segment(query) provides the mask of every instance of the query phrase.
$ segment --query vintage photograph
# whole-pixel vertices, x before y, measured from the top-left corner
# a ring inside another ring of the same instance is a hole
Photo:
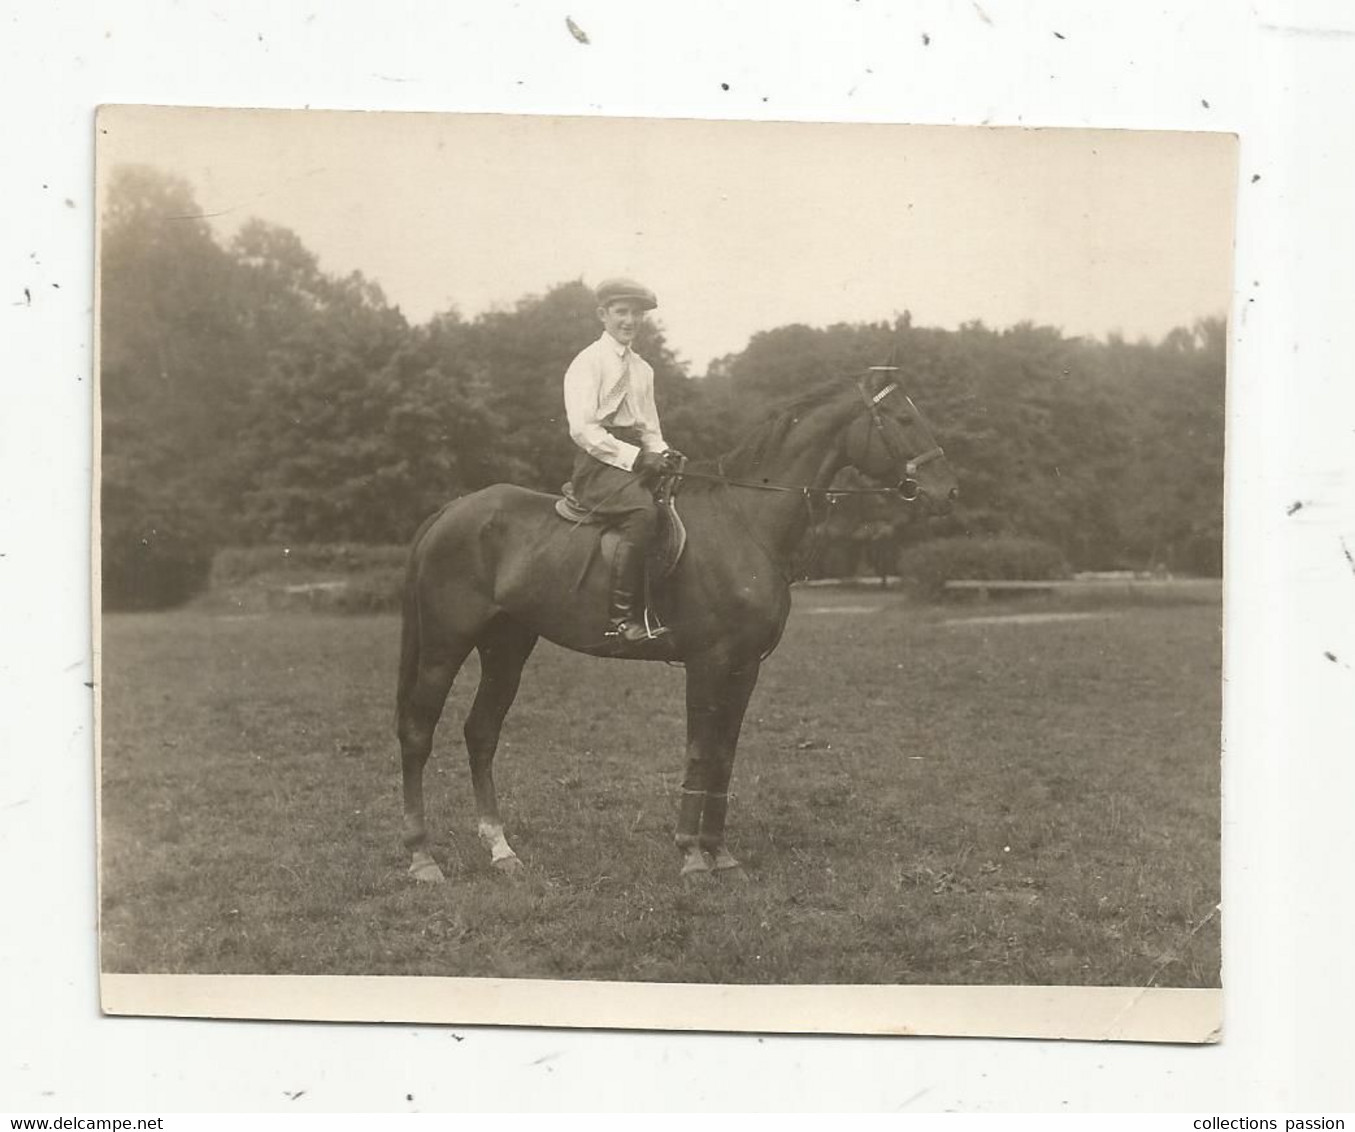
[[[410,995],[408,978],[574,986],[602,1003],[657,987],[884,988],[1122,988],[1126,997],[1220,988],[1220,759],[1226,386],[1238,142],[1229,134],[844,124],[119,107],[98,114],[99,889],[101,970],[150,1013],[169,976],[268,976],[234,983],[234,1016],[306,1016],[268,1001],[271,978],[381,976]],[[611,1013],[504,1015],[515,1023],[665,1026],[663,1012]],[[674,1021],[691,1028],[795,1029],[784,1012]],[[909,1029],[877,1014],[861,1032]],[[351,1016],[408,1018],[398,1004]],[[985,1032],[1028,1033],[1004,1018]]]

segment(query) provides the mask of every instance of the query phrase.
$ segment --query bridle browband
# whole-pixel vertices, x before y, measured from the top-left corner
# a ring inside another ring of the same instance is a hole
[[[932,446],[916,457],[904,458],[890,439],[878,406],[891,394],[899,390],[899,383],[893,380],[873,395],[866,394],[864,385],[858,380],[857,387],[875,429],[879,432],[888,454],[903,471],[905,478],[893,487],[821,488],[809,485],[791,485],[735,478],[721,474],[681,470],[668,474],[678,479],[697,479],[756,490],[802,494],[807,500],[812,496],[831,497],[857,495],[891,495],[910,503],[920,496],[920,487],[913,478],[919,469],[944,455],[943,449],[937,444],[923,416],[909,397],[903,393],[904,400],[918,425]],[[871,366],[867,372],[897,372],[897,366]],[[912,485],[911,495],[905,491],[906,485]]]

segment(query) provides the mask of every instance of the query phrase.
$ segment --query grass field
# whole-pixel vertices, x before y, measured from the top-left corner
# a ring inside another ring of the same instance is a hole
[[[509,837],[528,868],[517,880],[495,874],[477,840],[460,728],[477,673],[472,658],[450,699],[428,775],[430,830],[451,883],[431,888],[410,883],[399,835],[399,768],[391,712],[398,618],[286,614],[234,617],[199,611],[106,617],[103,637],[102,962],[107,971],[488,975],[708,982],[1218,985],[1220,610],[1216,604],[1101,607],[1074,619],[1002,619],[1066,606],[1032,604],[913,608],[892,592],[806,590],[754,696],[735,772],[729,838],[752,880],[683,884],[671,840],[683,752],[682,672],[664,666],[593,660],[543,644],[532,659],[495,764]]]

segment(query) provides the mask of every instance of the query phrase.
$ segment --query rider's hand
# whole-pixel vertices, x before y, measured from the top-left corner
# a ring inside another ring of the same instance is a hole
[[[651,478],[662,474],[668,470],[667,460],[663,454],[643,451],[637,455],[633,465],[633,470],[645,478]]]
[[[681,452],[674,448],[669,448],[662,454],[668,465],[670,471],[676,471],[680,469],[683,463],[687,458]]]

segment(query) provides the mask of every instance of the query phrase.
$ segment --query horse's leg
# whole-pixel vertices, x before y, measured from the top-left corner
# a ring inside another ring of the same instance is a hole
[[[709,667],[690,657],[686,663],[687,753],[675,842],[682,859],[681,875],[685,877],[708,873],[712,866],[700,845],[700,829],[702,812],[705,804],[709,754],[713,748],[717,711],[714,701],[718,694],[712,686]]]
[[[724,826],[728,788],[740,724],[759,671],[756,662],[736,672],[726,663],[690,658],[687,663],[687,761],[675,842],[683,856],[682,875],[687,876],[708,872],[713,868],[736,868],[738,863],[724,846]]]
[[[721,685],[721,699],[713,755],[708,765],[705,800],[701,819],[699,843],[715,871],[738,870],[741,865],[725,845],[725,826],[728,804],[728,790],[736,754],[738,738],[748,703],[759,676],[760,664],[755,661],[740,669],[731,671]]]
[[[480,685],[464,728],[478,815],[478,835],[490,851],[492,864],[501,871],[512,872],[520,868],[520,861],[505,838],[492,773],[492,765],[504,719],[517,693],[522,670],[537,641],[536,634],[501,615],[491,623],[476,645],[481,659]]]
[[[417,671],[411,685],[400,697],[397,709],[397,729],[401,748],[404,812],[404,844],[411,854],[410,873],[421,882],[441,882],[445,876],[428,851],[423,792],[423,773],[432,748],[433,735],[454,679],[472,646],[471,642],[458,639],[446,642],[441,648],[422,650],[417,659]]]

